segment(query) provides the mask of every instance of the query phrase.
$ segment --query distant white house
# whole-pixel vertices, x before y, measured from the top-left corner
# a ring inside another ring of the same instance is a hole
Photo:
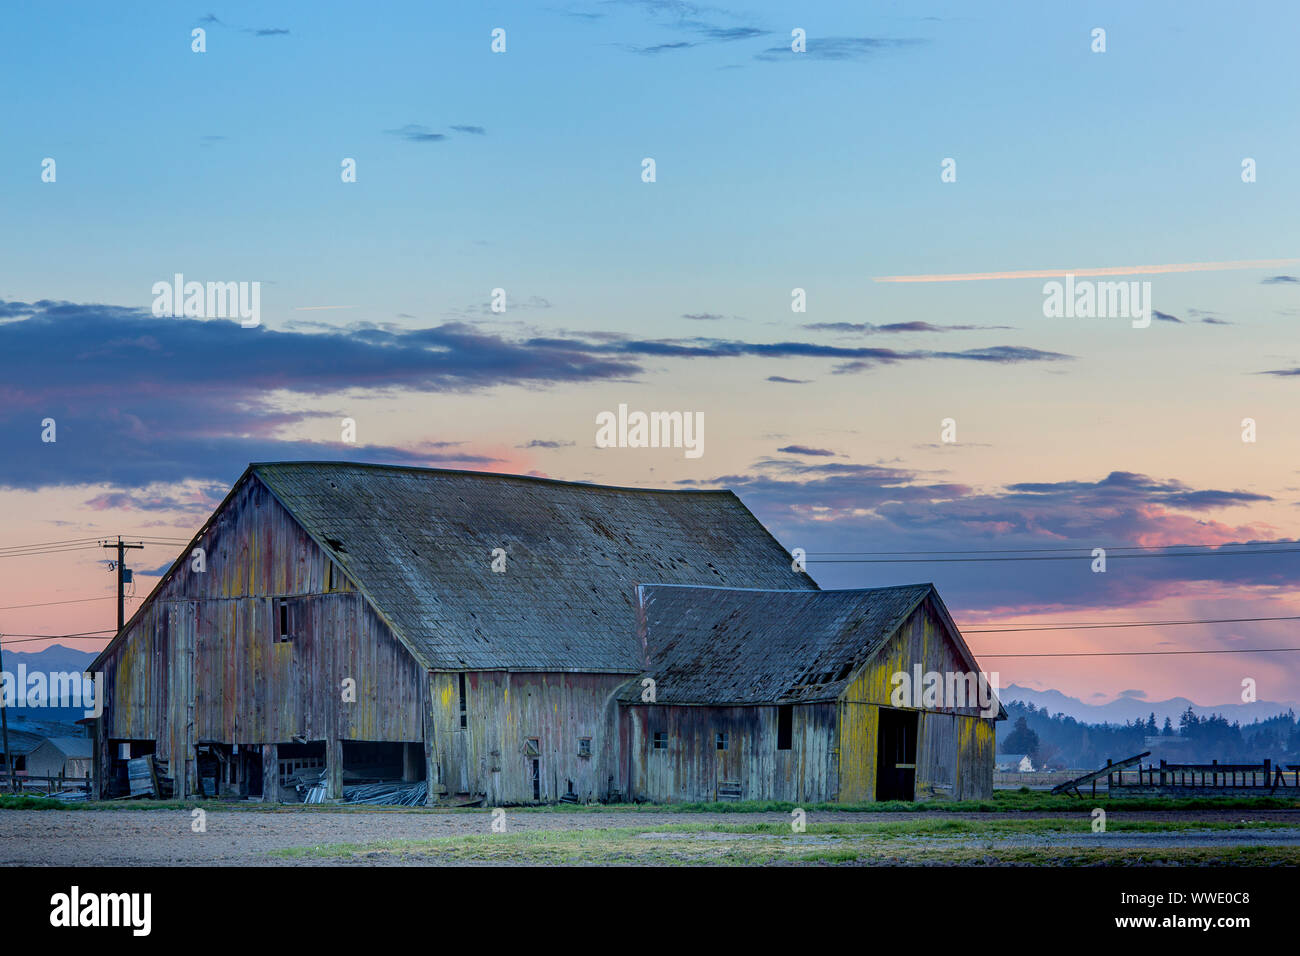
[[[57,776],[61,774],[69,778],[82,778],[93,771],[93,742],[87,738],[65,737],[46,738],[27,755],[27,774],[33,776]]]
[[[1033,772],[1034,768],[1029,756],[1025,754],[995,754],[995,770],[1001,772]]]

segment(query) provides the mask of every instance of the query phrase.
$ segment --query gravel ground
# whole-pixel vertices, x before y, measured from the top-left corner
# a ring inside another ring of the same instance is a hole
[[[284,811],[215,810],[207,813],[205,833],[193,833],[190,810],[154,810],[0,811],[0,865],[309,865],[318,861],[267,856],[271,850],[339,843],[367,843],[392,839],[418,839],[490,833],[491,817],[487,811],[447,813],[379,810],[342,812],[290,808]],[[1256,845],[1300,846],[1300,829],[1256,829],[1239,831],[1113,832],[1106,834],[1012,834],[975,838],[964,835],[941,841],[944,846],[1096,846],[1100,840],[1117,849]],[[506,811],[509,830],[641,827],[649,834],[666,825],[692,823],[789,822],[783,813],[569,812]],[[1300,824],[1300,811],[1225,811],[1168,813],[1112,813],[1110,820],[1245,820]],[[824,812],[809,814],[809,822],[906,821],[909,814]],[[981,819],[1078,818],[1089,813],[1086,807],[1077,814],[926,814],[925,819]],[[937,842],[930,837],[901,837],[910,843]],[[702,839],[735,839],[733,834],[712,834]]]

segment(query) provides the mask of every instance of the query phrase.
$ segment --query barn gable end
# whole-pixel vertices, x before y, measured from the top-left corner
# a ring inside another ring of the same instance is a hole
[[[243,783],[278,784],[278,745],[354,741],[423,742],[428,675],[339,566],[250,469],[90,669],[102,675],[100,692],[105,703],[96,758],[104,777],[118,772],[122,742],[133,742],[131,754],[154,753],[175,781],[176,793],[196,793],[200,787],[195,750],[207,742],[234,745],[259,758],[243,761],[249,775],[260,771],[264,780]],[[355,681],[354,700],[344,702],[343,681]],[[203,549],[202,571],[194,563],[193,549]]]
[[[917,672],[942,674],[946,691],[949,675],[979,674],[980,669],[932,585],[925,594],[845,686],[839,700],[840,724],[839,764],[842,802],[874,801],[881,798],[882,749],[887,761],[893,759],[889,740],[882,741],[882,714],[904,713],[904,720],[915,722],[910,743],[915,758],[897,762],[914,764],[914,791],[917,797],[942,794],[962,799],[991,797],[994,721],[1005,717],[1000,702],[996,702],[997,717],[983,716],[978,706],[945,706],[942,698],[937,706],[923,706],[920,687],[914,688],[915,696],[900,707],[894,697],[894,675],[903,674],[914,684]]]

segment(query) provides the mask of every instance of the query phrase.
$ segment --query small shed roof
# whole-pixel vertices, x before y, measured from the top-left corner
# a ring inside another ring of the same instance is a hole
[[[54,738],[46,738],[45,742],[53,747],[69,758],[90,758],[93,754],[93,742],[88,738],[66,737],[58,737]]]
[[[934,588],[929,584],[856,590],[804,591],[690,587],[656,584],[639,587],[639,628],[646,657],[645,673],[655,679],[656,703],[729,704],[804,702],[837,699],[854,671],[891,637]],[[621,696],[630,703],[640,699],[641,686],[633,684]]]
[[[790,556],[732,492],[631,489],[500,474],[345,463],[295,462],[251,465],[251,470],[346,572],[425,666],[445,670],[506,668],[638,674],[644,665],[633,616],[636,585],[642,581],[817,590],[809,576],[792,571]],[[492,572],[492,551],[506,550],[505,573]]]
[[[27,755],[38,746],[44,738],[40,735],[10,727],[7,734],[9,746],[9,752],[15,756]],[[5,753],[4,744],[4,739],[0,737],[0,754]]]

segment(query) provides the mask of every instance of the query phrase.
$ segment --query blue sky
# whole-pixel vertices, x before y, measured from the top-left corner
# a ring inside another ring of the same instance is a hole
[[[14,542],[147,529],[185,537],[250,460],[336,456],[525,472],[621,484],[734,487],[790,547],[863,550],[1286,541],[1297,537],[1300,265],[1143,275],[1163,316],[1141,331],[1124,321],[1044,319],[1041,278],[931,283],[881,283],[888,276],[1296,258],[1300,83],[1292,49],[1300,14],[1291,4],[792,4],[592,2],[571,5],[129,4],[14,8],[0,41],[0,75],[9,91],[0,139],[0,444],[0,529]],[[1053,566],[823,566],[818,579],[840,587],[935,579],[962,622],[1110,614],[1117,620],[1280,613],[1290,598],[1296,559],[1130,562],[1125,573],[1074,579]],[[708,418],[708,451],[700,460],[592,447],[593,415],[621,404],[701,410]],[[151,286],[178,272],[197,280],[262,282],[262,327],[150,316]],[[1009,678],[1088,696],[1148,686],[1113,661],[1091,668],[1022,664]],[[76,598],[107,585],[93,554],[34,569],[13,588]],[[1206,657],[1146,678],[1151,693],[1228,700],[1221,665]],[[1125,632],[1133,647],[1193,639],[1208,647],[1263,646],[1286,631]],[[99,620],[80,608],[0,618],[0,629],[66,633]],[[1283,656],[1270,660],[1274,699],[1285,698],[1300,672]],[[57,448],[34,440],[44,415],[59,419]],[[358,446],[339,445],[340,417],[357,419]],[[939,444],[939,422],[956,418],[960,442]],[[1240,421],[1259,421],[1259,443],[1241,443]],[[486,307],[496,287],[509,295],[504,316]],[[791,29],[807,31],[807,53],[790,52]],[[794,287],[807,290],[808,312],[790,312]],[[358,182],[340,181],[343,159],[356,159]],[[207,53],[191,52],[193,28],[206,29]],[[940,162],[956,159],[957,182],[941,182]],[[57,161],[57,182],[41,182],[43,158]],[[644,157],[656,160],[657,181],[641,182]],[[506,29],[506,53],[490,51],[496,27]],[[1245,157],[1257,162],[1257,182],[1241,181]],[[1106,29],[1106,52],[1091,51],[1095,27]]]
[[[1265,3],[1229,13],[1208,4],[1092,5],[1086,12],[1024,5],[881,5],[869,16],[852,5],[758,5],[734,12],[682,4],[596,3],[571,7],[591,19],[530,5],[382,4],[379,16],[330,3],[185,10],[168,4],[125,4],[125,15],[91,5],[14,9],[1,49],[8,86],[25,92],[7,105],[0,184],[7,213],[6,288],[9,298],[61,297],[143,305],[153,276],[175,268],[263,276],[270,322],[303,305],[341,304],[384,313],[434,314],[443,299],[478,301],[486,286],[562,289],[575,317],[602,323],[648,321],[662,299],[700,295],[777,318],[789,285],[815,286],[821,308],[896,308],[900,303],[866,281],[871,275],[1279,257],[1297,199],[1289,161],[1300,145],[1291,105],[1300,99],[1300,77],[1289,68],[1294,9]],[[892,41],[845,60],[817,60],[819,37]],[[757,60],[764,49],[787,49],[792,26],[808,30],[810,54]],[[706,40],[693,24],[768,32],[728,43]],[[208,23],[208,53],[191,53],[188,31],[210,14],[229,26]],[[447,135],[446,141],[412,143],[388,132],[414,124]],[[1247,154],[1261,161],[1260,181],[1244,190],[1236,169]],[[59,162],[57,190],[32,173],[47,154]],[[957,158],[959,182],[938,189],[938,162]],[[343,156],[358,159],[359,183],[344,187],[337,173]],[[638,180],[642,157],[656,157],[660,179],[651,187]],[[490,53],[492,27],[508,29],[507,53]],[[1091,53],[1089,30],[1107,28],[1107,53]],[[694,42],[649,56],[630,49]],[[238,29],[283,28],[288,34],[259,37]],[[450,132],[451,125],[482,126],[484,135]]]

